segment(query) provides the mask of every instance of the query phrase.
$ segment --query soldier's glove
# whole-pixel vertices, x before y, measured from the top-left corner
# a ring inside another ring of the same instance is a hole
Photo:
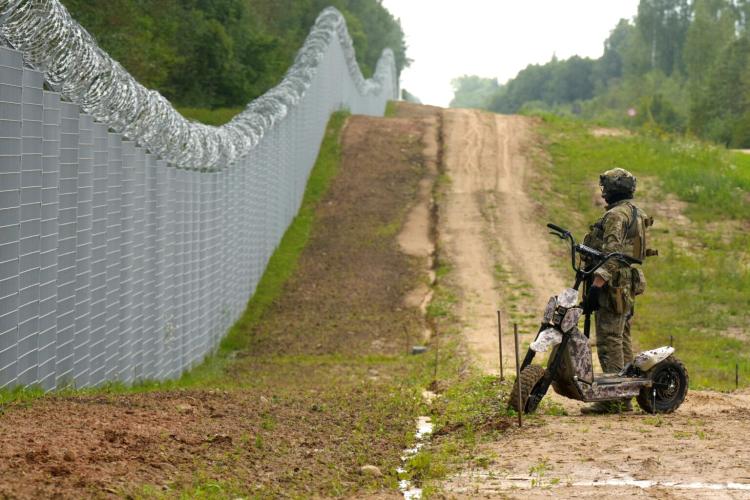
[[[599,298],[602,291],[602,287],[592,286],[589,289],[584,305],[584,309],[586,313],[597,311],[599,308]]]

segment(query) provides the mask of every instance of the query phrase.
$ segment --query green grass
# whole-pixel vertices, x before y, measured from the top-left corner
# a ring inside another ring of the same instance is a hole
[[[453,376],[450,384],[435,402],[431,411],[436,435],[431,444],[411,459],[407,468],[410,478],[423,486],[426,497],[441,495],[440,481],[457,468],[465,467],[468,462],[479,468],[489,468],[496,457],[486,455],[480,448],[481,443],[496,442],[503,439],[503,434],[516,426],[516,412],[506,406],[513,381],[508,379],[500,383],[497,376],[480,374],[477,370],[470,370],[459,377]],[[536,414],[524,416],[525,425],[541,425],[540,415],[565,415],[564,409],[546,398]]]
[[[187,485],[181,485],[169,484],[165,487],[160,487],[149,485],[144,486],[134,493],[124,491],[120,492],[121,496],[139,500],[152,499],[173,499],[178,498],[182,500],[194,499],[207,500],[211,499],[242,498],[246,490],[246,486],[232,482],[216,480],[204,477],[199,472],[194,480],[193,484]]]
[[[396,101],[389,100],[386,105],[386,107],[384,115],[386,117],[393,117],[397,116],[397,114],[398,102]]]
[[[598,173],[618,165],[631,170],[638,176],[652,176],[658,178],[664,191],[676,194],[680,199],[690,203],[686,215],[695,221],[703,222],[718,219],[750,219],[750,156],[732,152],[714,145],[678,136],[635,135],[624,137],[596,137],[589,134],[590,124],[545,114],[542,130],[548,142],[553,159],[555,184],[554,191],[576,201],[575,208],[588,215],[595,215],[597,211],[590,202],[586,186],[598,182]],[[586,194],[581,196],[582,187]]]
[[[266,309],[280,294],[284,284],[296,268],[299,257],[307,242],[313,226],[315,206],[325,194],[340,165],[341,148],[339,141],[341,132],[348,116],[346,112],[333,113],[329,121],[317,160],[311,172],[299,213],[292,222],[271,258],[254,294],[241,318],[235,323],[221,342],[216,353],[212,354],[201,365],[183,374],[180,379],[161,382],[148,380],[129,385],[117,382],[111,382],[95,388],[77,389],[70,387],[54,391],[58,395],[114,394],[201,387],[232,387],[237,383],[226,375],[225,368],[230,361],[232,353],[247,347],[250,337],[247,332],[258,322]],[[0,405],[12,402],[28,401],[44,396],[44,391],[37,387],[19,388],[0,390]]]
[[[646,294],[638,298],[633,333],[637,346],[643,349],[664,345],[674,336],[677,355],[688,367],[692,386],[726,390],[733,389],[735,364],[740,364],[740,385],[750,385],[750,320],[747,309],[750,292],[750,236],[747,230],[750,219],[750,157],[690,139],[670,136],[636,135],[613,137],[595,137],[589,133],[590,124],[554,116],[544,116],[539,129],[546,142],[547,159],[539,158],[547,188],[540,189],[537,198],[544,201],[546,219],[568,227],[580,238],[603,210],[592,202],[599,173],[617,165],[632,171],[649,189],[637,192],[636,197],[660,206],[669,194],[685,203],[683,213],[689,220],[678,224],[656,209],[656,225],[649,232],[649,246],[660,251],[660,257],[649,258],[644,267],[648,283]],[[566,265],[561,241],[552,246],[558,247],[561,265]]]
[[[177,107],[177,111],[183,115],[187,119],[209,125],[219,126],[228,122],[236,115],[245,109],[240,107],[234,108],[218,108],[214,109],[182,107]]]

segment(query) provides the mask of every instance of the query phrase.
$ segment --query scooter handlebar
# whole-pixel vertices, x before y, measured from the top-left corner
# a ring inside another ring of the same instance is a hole
[[[612,259],[620,260],[629,264],[642,264],[642,260],[630,256],[622,253],[617,252],[608,254],[606,254],[582,244],[575,245],[575,251],[598,263],[597,268],[604,264],[607,260]]]
[[[555,235],[562,239],[568,239],[571,247],[571,261],[573,269],[582,276],[589,276],[607,261],[613,258],[629,264],[642,264],[642,260],[618,252],[606,254],[582,244],[577,244],[571,233],[567,230],[553,223],[548,223],[547,227],[552,230]],[[576,253],[580,254],[589,260],[590,265],[584,270],[576,262]]]
[[[553,230],[562,234],[566,234],[570,232],[563,228],[552,223],[547,223],[547,227]]]

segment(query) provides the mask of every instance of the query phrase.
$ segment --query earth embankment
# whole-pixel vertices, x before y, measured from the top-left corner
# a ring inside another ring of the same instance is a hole
[[[222,361],[215,360],[184,381],[141,392],[120,389],[45,396],[39,399],[19,398],[0,407],[0,498],[84,498],[88,497],[183,498],[291,498],[396,495],[401,452],[410,445],[427,371],[425,358],[405,355],[407,339],[419,344],[426,325],[421,310],[404,304],[407,297],[429,280],[429,228],[416,219],[407,235],[398,235],[420,194],[436,154],[436,110],[425,109],[393,119],[350,116],[340,137],[330,131],[323,149],[338,149],[340,166],[324,197],[312,207],[303,207],[301,218],[312,217],[311,224],[291,227],[267,274],[290,274],[277,295],[256,315],[243,318],[232,338],[242,348]],[[405,239],[416,245],[415,255],[406,254],[398,244]],[[314,172],[307,190],[322,190],[320,175]]]

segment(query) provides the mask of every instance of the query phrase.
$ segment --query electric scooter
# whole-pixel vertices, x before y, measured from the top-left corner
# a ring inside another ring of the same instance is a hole
[[[585,283],[590,291],[594,272],[612,258],[630,264],[642,264],[640,260],[621,253],[606,254],[582,244],[578,244],[568,230],[550,223],[551,234],[570,242],[572,266],[575,272],[575,285],[548,300],[540,328],[521,365],[520,377],[516,380],[508,405],[517,411],[533,413],[551,385],[556,393],[569,398],[586,402],[617,401],[636,397],[639,406],[647,413],[669,413],[675,411],[685,399],[688,388],[688,374],[686,368],[674,355],[674,347],[667,346],[640,353],[618,373],[594,374],[591,351],[589,344],[592,310],[578,301],[580,286]],[[536,354],[545,352],[552,348],[546,368],[532,363]],[[584,316],[583,334],[578,329],[580,316]]]

